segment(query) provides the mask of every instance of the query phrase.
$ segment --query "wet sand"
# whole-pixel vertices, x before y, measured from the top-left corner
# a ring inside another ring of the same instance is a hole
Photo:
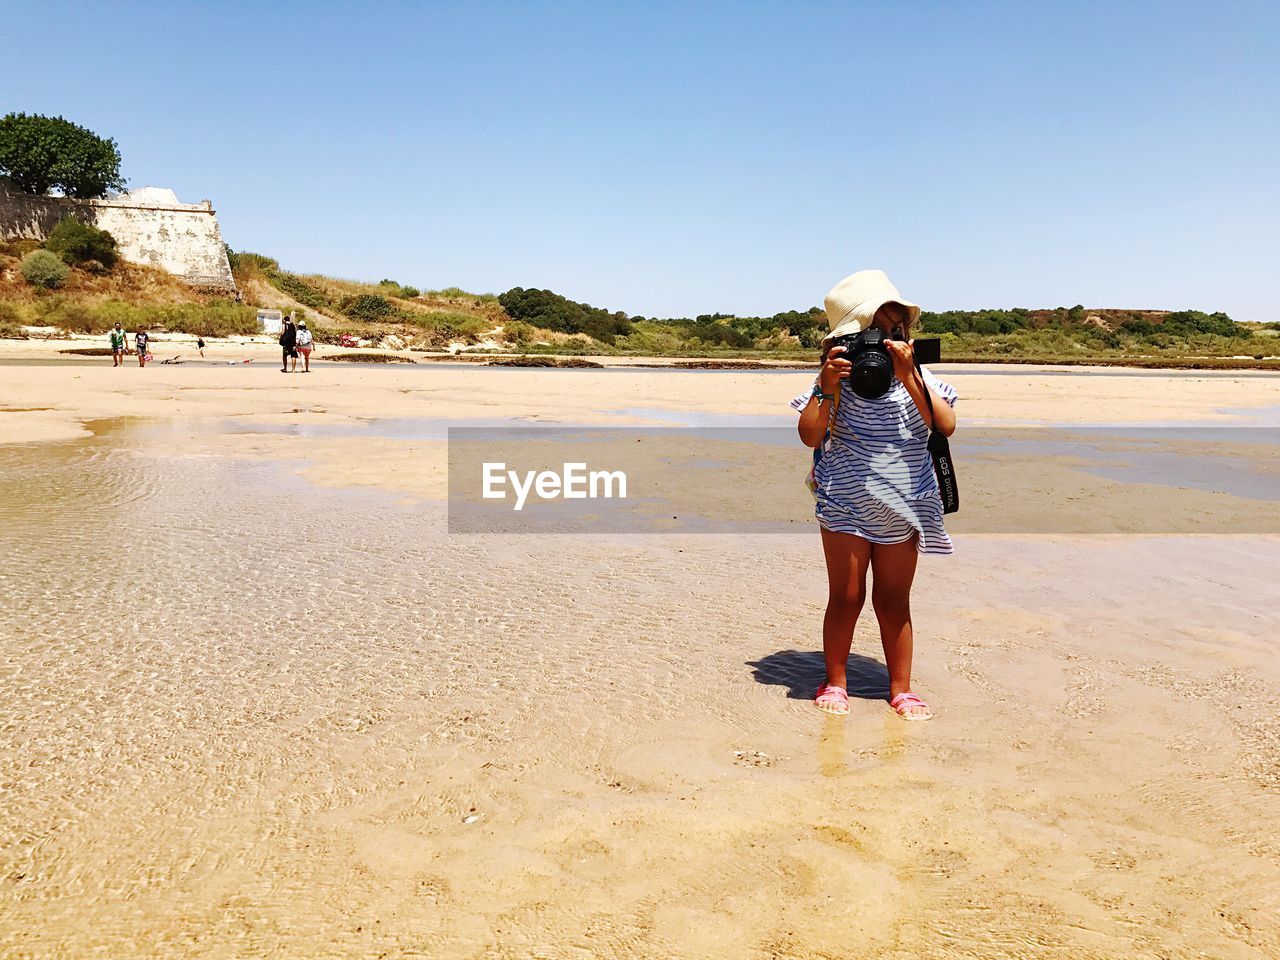
[[[854,639],[852,715],[828,719],[808,699],[821,676],[820,623],[826,586],[814,530],[775,536],[448,536],[444,525],[442,440],[394,436],[386,418],[646,423],[655,411],[773,415],[806,375],[323,368],[308,378],[249,368],[112,368],[6,366],[0,477],[0,955],[19,957],[1169,957],[1269,958],[1280,952],[1280,660],[1276,653],[1280,536],[1009,535],[956,530],[957,554],[923,559],[914,596],[918,687],[939,713],[931,724],[904,724],[887,711],[881,651],[868,615]],[[960,382],[964,422],[1240,422],[1233,409],[1280,405],[1280,379],[965,375]],[[1101,502],[1151,498],[1151,486],[1095,477],[1047,454],[1025,480]]]

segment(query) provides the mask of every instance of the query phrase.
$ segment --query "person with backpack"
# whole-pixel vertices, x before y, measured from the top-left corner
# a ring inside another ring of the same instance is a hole
[[[308,328],[305,320],[300,320],[297,325],[296,336],[296,352],[301,355],[304,361],[304,373],[309,371],[309,358],[312,352],[314,341],[312,333]],[[296,371],[296,356],[293,364]]]
[[[279,343],[282,349],[282,363],[281,372],[289,372],[289,362],[292,358],[294,368],[296,369],[296,339],[297,331],[291,316],[285,321],[279,339]]]

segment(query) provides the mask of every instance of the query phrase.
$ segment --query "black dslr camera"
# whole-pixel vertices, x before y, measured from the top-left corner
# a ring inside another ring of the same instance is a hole
[[[905,340],[899,329],[887,335],[876,327],[858,333],[843,335],[832,340],[828,349],[838,346],[846,348],[841,356],[852,363],[852,369],[846,379],[855,394],[866,399],[877,399],[885,395],[893,384],[894,376],[892,360],[885,344],[887,340]],[[940,339],[916,339],[914,343],[914,353],[918,363],[932,363],[940,360]]]

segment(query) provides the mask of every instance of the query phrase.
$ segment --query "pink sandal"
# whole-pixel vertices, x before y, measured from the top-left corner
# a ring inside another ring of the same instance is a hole
[[[891,706],[902,719],[910,721],[920,721],[932,719],[934,714],[926,702],[914,694],[909,692],[896,694],[889,702]],[[922,713],[907,713],[911,708],[922,708],[926,711]]]
[[[818,689],[815,695],[815,705],[825,712],[837,715],[845,715],[849,713],[849,697],[847,692],[844,688],[830,685],[824,682]]]

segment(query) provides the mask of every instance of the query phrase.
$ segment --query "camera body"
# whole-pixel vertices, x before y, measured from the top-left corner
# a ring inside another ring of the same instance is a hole
[[[889,392],[894,380],[892,359],[886,346],[888,340],[905,340],[899,329],[887,334],[875,327],[853,334],[849,334],[834,338],[829,345],[829,349],[838,346],[846,348],[843,357],[851,362],[852,369],[846,379],[855,394],[865,399],[877,399]],[[914,341],[914,353],[919,363],[937,362],[940,356],[940,339],[926,339]]]
[[[840,347],[846,348],[841,358],[851,361],[852,368],[846,379],[853,392],[864,399],[877,399],[885,395],[892,385],[894,377],[892,360],[884,343],[894,335],[887,335],[878,328],[871,328],[855,334],[849,334],[834,338],[829,348]]]

